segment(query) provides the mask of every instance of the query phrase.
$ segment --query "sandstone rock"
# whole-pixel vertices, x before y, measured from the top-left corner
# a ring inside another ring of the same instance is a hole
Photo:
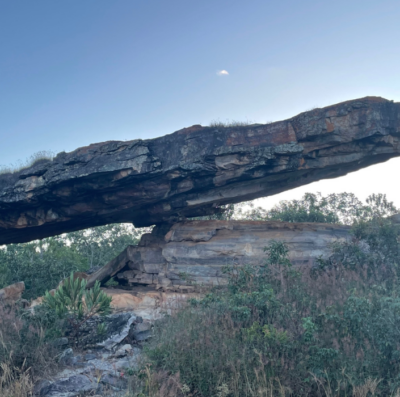
[[[110,289],[104,288],[103,291],[113,298],[111,303],[113,310],[117,312],[122,311],[132,311],[136,315],[148,320],[153,320],[161,318],[163,314],[172,310],[175,310],[184,305],[187,300],[191,298],[200,298],[200,294],[196,292],[186,293],[169,291],[165,292],[161,291],[156,291],[154,288],[139,286],[130,291],[119,289]]]
[[[234,127],[209,127],[193,126],[153,140],[113,141],[95,144],[67,153],[61,153],[53,160],[44,160],[13,174],[0,174],[0,244],[24,242],[62,233],[115,222],[131,222],[138,226],[175,222],[183,218],[215,213],[222,204],[234,203],[271,195],[325,178],[334,178],[373,164],[385,161],[400,154],[400,104],[377,97],[368,97],[302,113],[290,119],[265,125],[259,124]],[[147,264],[159,264],[158,260],[146,260]],[[202,238],[206,240],[210,237],[205,234]]]
[[[97,272],[92,274],[88,280],[88,288],[97,280],[104,282],[118,270],[117,277],[120,282],[125,281],[130,285],[136,287],[143,284],[167,291],[172,290],[179,292],[194,292],[194,286],[224,285],[227,281],[224,267],[234,265],[262,265],[266,260],[264,249],[272,240],[282,241],[287,245],[291,262],[296,266],[313,267],[320,256],[326,259],[331,255],[330,245],[336,241],[350,238],[350,226],[313,223],[293,223],[273,221],[187,221],[175,224],[162,234],[155,228],[151,239],[147,234],[138,246],[130,246],[115,259]],[[112,306],[123,307],[131,305],[135,307],[140,304],[136,302],[126,305],[120,301],[124,299],[123,294],[119,297],[113,296]],[[155,251],[160,263],[153,263],[154,257],[151,252]],[[128,295],[126,299],[135,301],[135,297]],[[147,259],[153,261],[147,266]],[[147,268],[151,273],[145,274]],[[130,270],[135,266],[138,270]],[[107,277],[102,278],[106,273]]]
[[[6,287],[2,289],[0,289],[0,303],[15,303],[21,299],[22,294],[25,290],[25,286],[24,282],[20,282],[13,284]]]

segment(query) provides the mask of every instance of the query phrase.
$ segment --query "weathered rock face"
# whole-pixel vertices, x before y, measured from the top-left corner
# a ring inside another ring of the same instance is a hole
[[[115,259],[98,271],[89,276],[88,287],[92,286],[96,280],[106,281],[114,276],[121,282],[131,286],[146,285],[157,287],[167,291],[194,292],[193,284],[212,285],[224,284],[227,278],[222,269],[227,265],[262,265],[266,260],[264,249],[273,239],[284,242],[289,250],[289,257],[294,265],[312,267],[319,257],[328,258],[331,254],[330,244],[336,241],[350,238],[350,226],[313,223],[298,223],[254,221],[188,221],[175,224],[170,228],[155,228],[152,233],[143,235],[139,246],[130,246]]]
[[[60,153],[53,161],[42,161],[15,174],[0,175],[0,244],[21,242],[94,226],[116,222],[131,222],[138,226],[175,222],[182,218],[208,214],[218,211],[218,206],[271,195],[324,178],[333,178],[400,155],[400,104],[380,98],[369,97],[303,113],[291,119],[264,125],[256,124],[243,127],[209,127],[193,126],[153,140],[116,141],[94,144],[69,153]]]

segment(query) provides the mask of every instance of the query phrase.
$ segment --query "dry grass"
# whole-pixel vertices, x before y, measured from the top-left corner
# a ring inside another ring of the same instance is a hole
[[[24,161],[19,160],[15,163],[7,166],[3,165],[0,165],[0,174],[10,174],[19,172],[24,169],[28,168],[41,161],[48,160],[53,160],[55,156],[55,153],[50,151],[39,151],[30,156],[29,158]]]
[[[31,396],[33,385],[35,381],[52,375],[58,369],[57,356],[57,351],[52,345],[45,342],[45,330],[36,324],[30,322],[28,318],[24,318],[16,307],[4,305],[0,307],[0,396],[9,397],[22,397]]]
[[[0,396],[5,397],[27,397],[33,395],[33,384],[32,377],[30,373],[30,368],[14,368],[10,367],[8,363],[1,363],[0,366],[1,370],[0,383]]]
[[[238,127],[245,127],[250,125],[254,123],[253,121],[245,120],[247,121],[227,120],[225,122],[218,120],[214,120],[210,122],[209,127],[218,128]]]

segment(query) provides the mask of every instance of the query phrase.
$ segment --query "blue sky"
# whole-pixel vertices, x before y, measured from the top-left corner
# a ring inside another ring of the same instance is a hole
[[[170,0],[166,1],[140,0],[17,0],[0,0],[0,164],[7,165],[41,150],[68,151],[94,142],[155,137],[195,124],[207,125],[212,120],[244,120],[264,122],[288,118],[302,111],[368,95],[377,95],[400,102],[400,1],[375,1],[324,1],[308,0],[298,1]],[[305,191],[352,191],[363,197],[372,192],[384,192],[400,206],[400,189],[394,182],[395,175],[399,170],[400,160],[392,160],[388,163],[333,181],[326,181],[308,186]],[[277,198],[288,198],[303,191],[295,190]],[[227,70],[230,75],[217,75],[219,70]]]

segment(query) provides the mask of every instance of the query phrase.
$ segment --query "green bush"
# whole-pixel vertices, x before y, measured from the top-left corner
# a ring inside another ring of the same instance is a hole
[[[356,249],[352,250],[349,244],[361,245],[357,237],[350,243],[335,247],[336,260],[330,263],[321,263],[324,267],[309,275],[301,273],[292,267],[287,257],[287,249],[282,243],[274,242],[267,247],[267,259],[264,267],[229,268],[229,287],[214,290],[202,299],[192,301],[190,306],[165,318],[155,326],[155,339],[146,351],[156,369],[179,375],[182,383],[187,385],[196,396],[215,396],[224,384],[230,396],[259,396],[291,394],[297,396],[341,396],[394,395],[400,388],[400,299],[398,279],[399,230],[395,225],[377,221],[355,225],[355,236],[363,234],[364,245],[368,247],[361,258]],[[384,267],[384,271],[379,274],[379,267]]]
[[[56,314],[61,319],[67,319],[72,328],[72,337],[76,338],[78,336],[80,329],[89,319],[95,315],[104,315],[109,314],[111,310],[110,305],[112,299],[100,289],[100,284],[97,280],[94,287],[90,289],[86,289],[87,284],[86,280],[79,278],[75,278],[72,272],[70,277],[63,281],[62,285],[56,289],[53,295],[47,291],[44,297],[43,304]]]
[[[55,337],[61,335],[57,329],[58,323],[56,317],[44,310],[38,310],[33,314],[18,307],[10,305],[0,305],[0,396],[25,396],[29,395],[34,381],[44,377],[53,375],[58,367],[56,358],[59,352],[55,346],[50,341]]]
[[[301,200],[282,201],[269,210],[264,209],[260,207],[256,207],[251,203],[248,205],[239,204],[235,206],[234,214],[232,216],[240,219],[263,220],[274,220],[288,222],[306,222],[335,223],[351,225],[356,221],[362,220],[367,221],[377,217],[386,217],[399,212],[393,203],[387,200],[386,195],[380,194],[375,194],[371,195],[367,198],[365,203],[361,202],[353,193],[346,193],[330,194],[324,197],[319,193],[305,193]],[[250,205],[250,210],[246,208]]]
[[[69,276],[70,272],[85,271],[91,268],[104,265],[122,252],[128,245],[136,244],[143,230],[129,228],[122,224],[113,224],[71,233],[22,244],[12,244],[0,249],[0,288],[19,281],[24,281],[26,288],[22,298],[33,299],[43,295],[45,291],[56,288],[59,282]]]

